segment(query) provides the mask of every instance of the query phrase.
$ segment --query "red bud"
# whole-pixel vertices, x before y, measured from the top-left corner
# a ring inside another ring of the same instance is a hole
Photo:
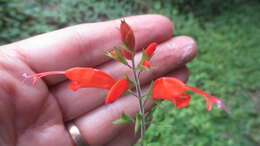
[[[149,57],[150,57],[154,54],[153,53],[155,50],[158,44],[156,42],[152,42],[154,43],[149,44],[147,48],[145,50],[146,55]]]
[[[124,19],[121,20],[120,30],[121,36],[121,40],[128,46],[130,50],[134,51],[135,49],[135,37],[133,31],[130,26],[126,23]]]

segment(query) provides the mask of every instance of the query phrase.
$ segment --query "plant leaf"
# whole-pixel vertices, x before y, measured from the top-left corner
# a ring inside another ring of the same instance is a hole
[[[134,121],[133,119],[123,112],[122,112],[120,117],[121,118],[115,121],[113,121],[113,124],[117,124],[130,123]]]
[[[120,50],[116,48],[115,51],[117,58],[118,56],[118,61],[126,65],[128,65],[128,63],[122,54]]]
[[[134,129],[135,133],[137,133],[141,125],[142,114],[141,116],[140,112],[139,111],[136,115],[135,124],[135,128]]]
[[[146,93],[146,97],[145,95],[146,98],[151,98],[152,92],[152,90],[154,82],[152,81],[150,84],[150,85]]]

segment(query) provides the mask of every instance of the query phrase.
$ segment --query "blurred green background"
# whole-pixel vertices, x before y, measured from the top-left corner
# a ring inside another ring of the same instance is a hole
[[[53,30],[80,23],[100,21],[131,15],[149,13],[157,13],[168,16],[175,24],[176,31],[174,35],[188,35],[193,37],[197,41],[199,49],[199,54],[195,60],[187,65],[191,70],[190,80],[188,84],[205,90],[217,96],[221,97],[231,109],[231,113],[227,114],[220,110],[215,109],[211,112],[207,112],[204,101],[195,94],[188,109],[177,109],[173,108],[171,103],[167,102],[162,103],[154,113],[155,119],[155,123],[151,125],[145,138],[147,145],[152,146],[260,146],[260,32],[260,2],[256,0],[190,0],[111,0],[104,1],[98,0],[0,0],[0,45],[5,44],[41,33],[48,32]]]

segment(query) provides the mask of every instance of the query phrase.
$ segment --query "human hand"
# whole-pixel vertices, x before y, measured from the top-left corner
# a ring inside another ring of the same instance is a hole
[[[0,145],[15,146],[15,145],[24,146],[58,146],[60,145],[73,146],[73,142],[66,128],[66,122],[73,120],[81,132],[82,136],[90,145],[125,146],[134,144],[139,137],[133,133],[133,125],[129,124],[114,125],[112,122],[118,119],[122,111],[133,116],[138,110],[137,100],[128,95],[109,105],[105,105],[104,102],[106,91],[98,89],[81,89],[75,92],[72,91],[66,87],[68,81],[63,76],[53,76],[47,77],[34,85],[27,81],[23,81],[21,77],[22,73],[36,74],[34,73],[58,70],[64,70],[72,67],[81,66],[94,67],[104,71],[110,74],[116,79],[131,72],[127,67],[106,57],[104,53],[112,49],[121,43],[119,30],[120,20],[115,20],[98,23],[81,24],[41,35],[0,47]],[[170,21],[165,17],[158,15],[143,15],[126,18],[127,23],[133,28],[136,38],[136,47],[139,51],[151,42],[156,42],[160,43],[151,61],[152,69],[141,75],[142,88],[146,88],[151,80],[163,75],[176,77],[184,81],[188,79],[188,72],[184,64],[190,60],[196,55],[196,43],[190,37],[182,36],[172,38],[173,29]],[[152,103],[148,103],[146,108],[152,107]]]

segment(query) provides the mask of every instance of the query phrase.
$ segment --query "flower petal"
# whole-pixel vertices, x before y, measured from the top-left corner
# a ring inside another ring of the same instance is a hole
[[[175,99],[175,104],[177,108],[183,108],[188,106],[189,104],[189,103],[191,96],[187,94],[183,94],[183,95],[176,98]]]
[[[115,81],[111,76],[106,73],[96,69],[90,68],[76,67],[68,70],[67,69],[65,75],[73,82],[72,84],[78,83],[75,86],[82,88],[94,88],[109,89],[114,85]],[[71,85],[68,87],[72,87],[75,85]],[[70,88],[74,90],[76,89]]]
[[[107,95],[105,103],[108,104],[112,103],[118,99],[129,87],[128,79],[127,78],[123,78],[123,79],[118,80],[112,87],[109,91]]]
[[[183,95],[183,94],[185,90],[185,84],[181,81],[175,78],[171,77],[162,77],[158,79],[154,82],[154,85],[152,91],[152,98],[157,99],[161,98],[164,99],[171,100],[175,97],[179,97],[179,96]]]

